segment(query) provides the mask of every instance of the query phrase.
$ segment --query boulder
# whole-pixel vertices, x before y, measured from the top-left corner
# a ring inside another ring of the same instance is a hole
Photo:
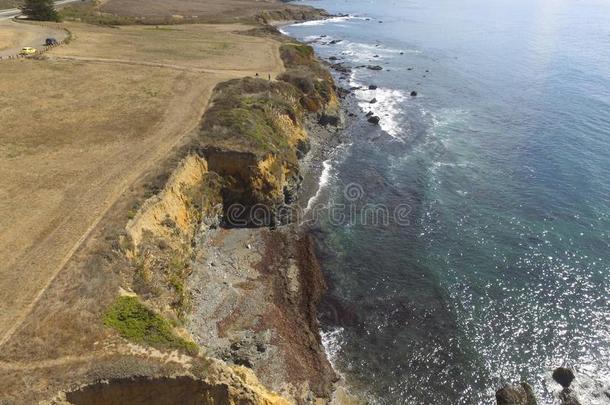
[[[496,400],[498,405],[536,405],[537,403],[531,386],[527,382],[515,385],[506,385],[496,392]]]
[[[411,91],[410,96],[415,97],[418,95],[417,91],[413,90],[415,91]]]
[[[552,375],[553,379],[563,387],[568,388],[574,379],[575,377],[572,370],[568,368],[563,367],[559,367],[554,370]]]
[[[338,126],[340,123],[340,117],[336,115],[325,114],[321,114],[319,118],[318,119],[318,124],[324,126],[329,126],[327,125],[334,126]]]
[[[378,125],[380,121],[380,117],[373,115],[368,118],[368,122],[373,124]]]
[[[559,395],[559,399],[561,404],[564,405],[581,405],[580,401],[578,399],[574,393],[573,391],[566,387],[562,391]]]
[[[342,73],[350,73],[351,71],[351,69],[350,68],[345,66],[341,63],[334,63],[336,64],[331,64],[330,67],[336,71]]]

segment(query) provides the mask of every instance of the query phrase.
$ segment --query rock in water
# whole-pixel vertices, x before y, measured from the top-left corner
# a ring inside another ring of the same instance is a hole
[[[525,382],[517,385],[506,385],[496,392],[496,400],[498,405],[536,405],[537,403],[531,386]]]
[[[370,65],[366,67],[371,70],[376,70],[378,71],[384,69],[381,66],[377,65]]]
[[[380,121],[380,117],[373,115],[368,118],[368,122],[372,123],[373,124],[378,125]]]
[[[571,369],[563,367],[559,367],[554,370],[552,375],[553,379],[563,387],[568,388],[574,379],[575,377]]]
[[[377,99],[375,98],[372,99],[368,102],[371,104],[377,103]]]
[[[410,96],[415,97],[418,95],[417,91],[411,91]]]
[[[370,90],[376,90],[378,87],[375,85],[369,85],[368,88]]]
[[[562,405],[581,405],[581,403],[573,392],[573,391],[566,387],[562,391],[559,395],[559,398]]]

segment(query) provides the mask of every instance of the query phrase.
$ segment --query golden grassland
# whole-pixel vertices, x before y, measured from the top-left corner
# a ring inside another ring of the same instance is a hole
[[[0,61],[2,76],[0,83],[0,222],[0,303],[0,344],[6,343],[19,331],[23,322],[39,303],[45,290],[112,206],[128,191],[133,184],[170,155],[170,151],[181,144],[198,124],[214,86],[221,81],[265,71],[280,73],[283,69],[275,42],[266,39],[240,36],[232,31],[248,28],[239,26],[210,26],[132,27],[110,28],[68,23],[74,39],[70,44],[54,49],[42,60]]]
[[[252,28],[241,24],[205,25],[200,24],[157,26],[121,26],[117,27],[89,26],[82,24],[73,24],[76,41],[68,47],[62,47],[53,51],[53,55],[71,57],[85,56],[89,58],[118,59],[122,60],[175,65],[197,69],[217,69],[248,72],[273,73],[281,66],[276,44],[263,38],[241,35],[236,32]]]

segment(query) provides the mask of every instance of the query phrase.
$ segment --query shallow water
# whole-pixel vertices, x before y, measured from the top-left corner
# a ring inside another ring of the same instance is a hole
[[[381,128],[365,123],[351,126],[351,143],[325,164],[323,191],[308,205],[323,212],[317,231],[323,265],[331,288],[321,311],[325,343],[337,368],[360,394],[379,404],[424,403],[429,404],[494,403],[494,390],[506,382],[528,380],[544,403],[552,403],[552,394],[559,388],[550,378],[551,369],[565,363],[579,370],[576,389],[586,404],[610,403],[603,390],[610,390],[610,16],[610,3],[603,1],[526,0],[489,2],[481,0],[344,1],[325,0],[308,4],[353,16],[284,27],[285,32],[312,43],[322,57],[336,56],[348,65],[382,65],[383,71],[356,69],[342,83],[343,87],[376,84],[379,89],[355,91],[361,107],[381,117]],[[363,212],[374,204],[382,204],[391,220],[374,222]],[[348,214],[339,217],[322,207],[328,203]]]

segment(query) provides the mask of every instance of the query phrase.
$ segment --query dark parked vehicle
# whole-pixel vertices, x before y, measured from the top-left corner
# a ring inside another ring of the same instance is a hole
[[[54,38],[47,38],[45,42],[45,45],[48,46],[57,45],[58,43],[58,41]]]

